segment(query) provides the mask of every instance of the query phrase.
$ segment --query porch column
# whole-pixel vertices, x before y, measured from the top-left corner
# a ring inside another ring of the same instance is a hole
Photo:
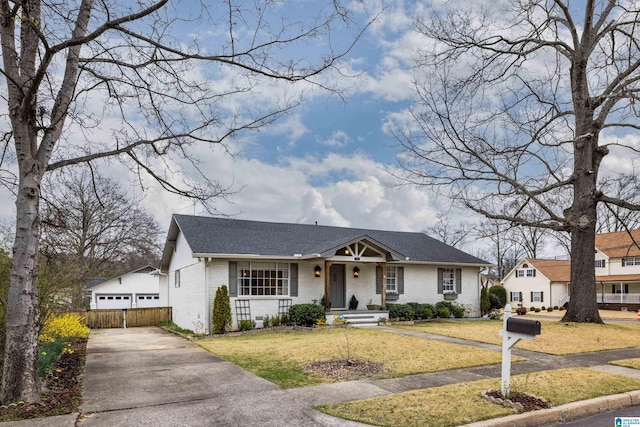
[[[382,282],[381,283],[381,306],[383,310],[386,309],[386,263],[384,262],[378,262],[377,264],[381,269]]]
[[[327,311],[331,308],[330,293],[330,289],[329,285],[330,281],[330,268],[333,262],[325,260],[325,264],[324,268],[325,272],[324,277],[324,296],[325,310]]]
[[[624,302],[624,289],[625,291],[624,284],[622,283],[620,283],[620,303],[623,304]]]

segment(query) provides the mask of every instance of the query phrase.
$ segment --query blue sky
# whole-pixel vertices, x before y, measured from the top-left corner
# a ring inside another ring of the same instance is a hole
[[[385,9],[344,60],[343,67],[344,75],[333,73],[325,74],[324,80],[345,90],[346,100],[319,90],[306,88],[306,100],[302,105],[260,132],[243,133],[228,142],[227,148],[238,156],[232,157],[219,147],[198,147],[196,153],[209,177],[237,192],[225,200],[219,200],[213,205],[221,213],[243,219],[284,222],[296,222],[406,231],[421,231],[435,223],[439,214],[449,214],[452,223],[480,221],[479,217],[451,209],[449,200],[414,187],[400,187],[386,169],[394,167],[397,151],[393,137],[386,131],[388,122],[406,123],[413,96],[412,81],[415,73],[420,72],[413,61],[424,40],[414,29],[414,18],[429,12],[431,2],[419,0],[385,1]],[[202,207],[162,190],[149,178],[142,178],[145,189],[143,203],[163,227],[167,227],[172,213],[207,214]],[[103,171],[131,191],[140,192],[135,177],[120,163],[103,164]],[[293,19],[305,16],[319,3],[314,0],[292,0],[272,4],[278,13],[285,9]],[[222,23],[220,28],[184,26],[184,37],[197,37],[200,43],[210,43],[213,51],[218,34],[225,29]],[[11,226],[14,222],[14,198],[5,190],[1,190],[0,223]],[[229,102],[235,107],[278,101],[267,91]],[[304,46],[288,52],[301,57],[314,58],[314,48]],[[194,177],[187,165],[177,165],[176,180]],[[370,14],[380,6],[376,0],[351,4],[355,11],[364,4]],[[619,168],[622,158],[613,153],[605,162]],[[336,37],[337,45],[345,46],[354,32]],[[456,7],[462,2],[439,2],[437,7]],[[366,15],[360,11],[355,16],[362,25]],[[281,17],[275,12],[270,18],[277,23]],[[326,44],[326,40],[317,40],[319,48]]]

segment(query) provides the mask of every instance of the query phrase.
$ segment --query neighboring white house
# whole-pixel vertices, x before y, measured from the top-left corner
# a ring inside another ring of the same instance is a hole
[[[219,218],[173,215],[161,262],[161,271],[168,276],[161,283],[160,295],[166,295],[168,305],[172,306],[174,323],[203,333],[210,330],[212,304],[217,288],[223,285],[228,285],[234,324],[239,317],[255,320],[259,327],[265,315],[276,315],[288,310],[290,304],[323,302],[332,310],[346,310],[353,295],[359,301],[358,310],[366,311],[368,304],[419,302],[435,303],[446,298],[469,307],[471,316],[479,313],[479,271],[490,264],[421,233],[413,233],[359,229],[314,225],[275,223]]]
[[[503,285],[507,293],[507,299],[513,307],[520,305],[524,307],[551,307],[564,305],[568,300],[569,290],[570,260],[551,260],[527,258],[520,262],[503,278]]]
[[[166,306],[166,299],[161,299],[159,291],[160,285],[160,272],[157,268],[150,266],[146,266],[109,279],[101,281],[92,281],[87,286],[87,292],[90,296],[90,309],[115,309],[136,308],[155,307]]]
[[[596,296],[599,304],[607,304],[607,308],[635,310],[640,309],[640,237],[640,230],[633,230],[630,234],[625,231],[621,232],[597,234],[595,242],[594,266],[598,291]],[[519,302],[525,307],[558,306],[563,305],[570,300],[569,286],[571,261],[567,260],[552,260],[526,259],[521,262],[502,280],[512,302]]]

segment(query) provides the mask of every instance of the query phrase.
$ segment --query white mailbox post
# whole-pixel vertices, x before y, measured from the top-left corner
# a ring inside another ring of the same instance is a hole
[[[541,325],[539,321],[518,318],[512,317],[511,305],[507,304],[504,309],[503,322],[503,328],[499,334],[503,337],[502,352],[501,392],[503,397],[508,397],[510,390],[511,351],[511,348],[522,339],[526,339],[531,340],[541,333]]]

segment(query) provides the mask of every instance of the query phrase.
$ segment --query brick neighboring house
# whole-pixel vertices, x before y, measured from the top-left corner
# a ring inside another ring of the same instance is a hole
[[[640,309],[640,242],[640,230],[633,230],[630,235],[627,231],[597,234],[595,242],[594,265],[598,289],[596,297],[601,308],[635,310]],[[525,259],[502,279],[509,297],[521,298],[524,307],[559,306],[569,302],[570,260]]]
[[[479,315],[479,272],[491,264],[421,233],[396,232],[315,225],[276,223],[208,217],[173,215],[169,228],[161,263],[162,280],[160,295],[173,309],[173,321],[183,327],[206,333],[210,331],[212,302],[218,287],[225,284],[229,288],[234,325],[240,317],[256,321],[258,328],[265,314],[271,316],[287,310],[291,304],[325,302],[326,308],[335,311],[347,311],[352,294],[359,302],[357,312],[366,312],[368,303],[383,306],[388,302],[437,302],[446,298],[470,307],[470,315]],[[379,312],[375,318],[385,316],[387,312]]]

